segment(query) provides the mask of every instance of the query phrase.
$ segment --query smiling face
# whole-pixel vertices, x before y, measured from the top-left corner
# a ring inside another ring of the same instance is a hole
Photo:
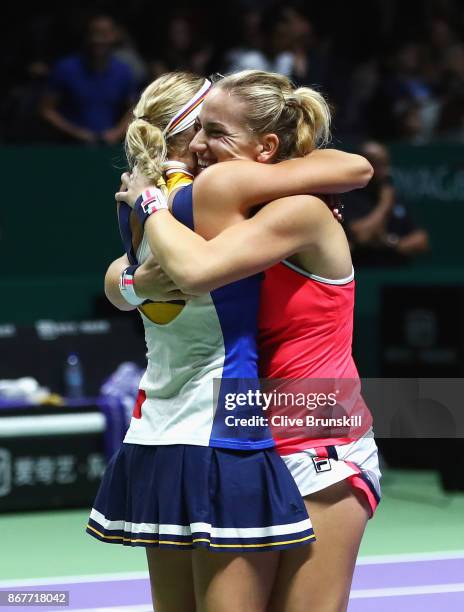
[[[196,124],[197,133],[190,144],[190,150],[197,155],[199,170],[217,162],[239,159],[245,159],[259,161],[266,161],[261,159],[266,139],[256,137],[246,124],[246,107],[242,102],[228,92],[218,88],[212,90],[206,98]]]

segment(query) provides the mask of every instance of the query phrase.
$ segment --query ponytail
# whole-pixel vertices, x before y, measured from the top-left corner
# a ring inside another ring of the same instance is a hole
[[[152,124],[143,118],[136,118],[129,124],[126,135],[125,144],[126,156],[131,170],[136,166],[147,178],[154,182],[158,181],[162,174],[162,165],[167,156],[167,147],[164,135],[160,128]]]
[[[302,87],[295,90],[286,100],[287,105],[289,98],[295,101],[295,107],[297,114],[295,152],[297,156],[304,156],[316,148],[327,145],[330,138],[330,133],[331,115],[329,107],[325,99],[320,93],[313,89],[305,87]]]

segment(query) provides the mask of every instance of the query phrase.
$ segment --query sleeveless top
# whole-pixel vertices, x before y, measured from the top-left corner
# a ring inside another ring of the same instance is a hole
[[[332,381],[339,381],[344,397],[350,397],[350,414],[362,416],[361,427],[364,432],[370,428],[372,421],[360,394],[359,375],[352,356],[353,317],[355,289],[354,273],[345,279],[331,280],[308,273],[288,261],[283,261],[267,270],[262,284],[260,304],[258,345],[260,377],[268,379],[290,379],[295,382],[289,384],[293,390],[308,390],[312,384],[331,389]],[[284,435],[282,428],[273,431],[278,452],[283,455],[309,448],[348,443],[354,441],[350,436],[313,438],[306,435]],[[360,433],[357,427],[356,436]]]
[[[259,274],[230,284],[190,300],[169,323],[162,325],[155,323],[142,313],[147,349],[147,369],[140,382],[138,399],[124,442],[149,445],[186,444],[247,450],[267,448],[275,445],[268,425],[255,421],[262,413],[249,398],[238,405],[230,401],[236,394],[258,389],[257,352],[256,345],[260,288],[263,276]],[[174,199],[172,213],[179,221],[194,231],[192,184],[179,190]],[[125,241],[126,251],[138,262],[143,262],[151,252],[147,239],[144,235],[136,253],[130,253],[129,242]],[[119,215],[122,235],[130,235],[129,216],[126,211]]]

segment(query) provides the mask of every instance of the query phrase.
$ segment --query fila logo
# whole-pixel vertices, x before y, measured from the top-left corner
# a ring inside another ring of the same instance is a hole
[[[316,472],[319,473],[330,471],[332,469],[331,467],[330,460],[329,458],[317,457],[313,457],[312,459]]]

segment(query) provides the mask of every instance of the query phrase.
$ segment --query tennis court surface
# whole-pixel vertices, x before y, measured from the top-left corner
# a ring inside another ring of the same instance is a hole
[[[369,525],[357,565],[348,612],[443,612],[462,612],[464,608],[464,494],[444,494],[434,473],[393,471],[386,474],[384,481],[384,497],[376,517]],[[143,550],[101,544],[83,533],[87,512],[79,510],[48,513],[28,513],[4,515],[0,518],[3,548],[10,554],[0,556],[0,590],[21,590],[70,591],[69,607],[46,607],[14,606],[13,610],[29,612],[33,609],[105,612],[143,612],[151,610],[150,591]]]

